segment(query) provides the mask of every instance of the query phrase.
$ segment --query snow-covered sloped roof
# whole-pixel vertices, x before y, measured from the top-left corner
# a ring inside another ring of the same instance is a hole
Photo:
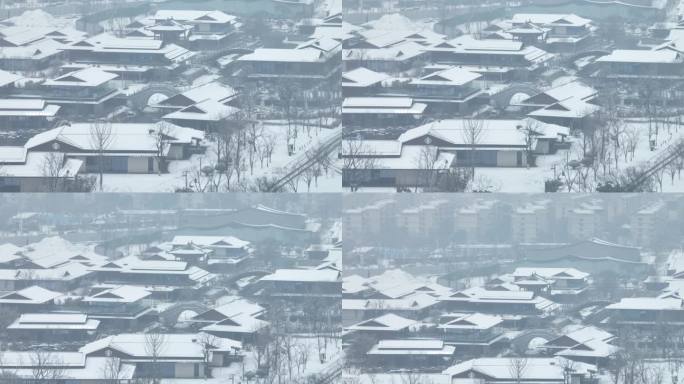
[[[497,316],[479,313],[473,313],[471,314],[460,314],[452,316],[445,315],[441,318],[448,320],[447,322],[438,326],[441,329],[456,329],[479,330],[485,330],[497,326],[503,322],[503,318]]]
[[[153,337],[158,340],[160,347],[157,352],[157,358],[182,360],[187,359],[194,360],[203,359],[203,340],[209,340],[209,338],[205,338],[201,332],[196,334],[160,334]],[[129,333],[110,336],[87,344],[78,351],[87,355],[106,349],[113,349],[138,359],[152,358],[149,346],[149,336],[142,333]],[[242,343],[231,339],[215,337],[211,339],[215,345],[211,349],[215,351],[229,351],[242,348]]]
[[[446,345],[442,340],[434,339],[394,339],[390,340],[381,340],[368,351],[366,355],[427,355],[450,356],[455,352],[456,347],[452,345]]]
[[[142,287],[125,285],[115,287],[103,290],[90,296],[84,298],[83,302],[120,303],[133,303],[143,299],[151,295],[151,292]]]
[[[12,330],[69,330],[96,331],[100,324],[100,320],[90,319],[87,314],[79,313],[27,313],[22,315],[10,325],[6,328]]]
[[[572,26],[577,27],[585,26],[591,23],[591,20],[572,14],[558,14],[536,13],[522,13],[516,14],[512,17],[512,22],[516,24],[525,23],[530,23],[544,25]]]
[[[398,141],[404,143],[426,135],[457,145],[462,145],[467,144],[466,132],[470,124],[476,124],[481,125],[482,133],[478,141],[477,145],[521,146],[525,146],[525,136],[521,130],[527,123],[523,120],[481,120],[473,121],[462,119],[446,119],[433,122],[408,130],[399,136]]]
[[[8,71],[0,70],[0,87],[3,87],[13,83],[23,78],[21,76]]]
[[[81,352],[50,352],[48,357],[42,360],[51,360],[44,363],[41,369],[48,376],[53,374],[52,369],[55,369],[54,376],[66,381],[87,382],[108,381],[108,371],[112,369],[111,364],[111,358],[105,357],[85,357]],[[28,381],[35,380],[36,368],[35,360],[36,360],[35,352],[9,352],[3,352],[3,360],[0,364],[0,368],[6,368],[18,377]],[[117,370],[119,380],[132,380],[135,373],[136,365],[121,363]]]
[[[275,48],[257,48],[253,53],[247,54],[240,57],[236,60],[243,62],[305,62],[312,63],[324,61],[325,56],[323,52],[314,48],[293,49]]]
[[[374,71],[364,67],[359,67],[357,68],[342,74],[342,87],[367,87],[371,85],[377,84],[389,78],[387,74]]]
[[[546,380],[555,382],[564,380],[566,364],[563,364],[563,358],[525,358],[525,368],[521,370],[510,369],[516,358],[500,357],[494,358],[479,358],[466,361],[457,364],[443,371],[443,373],[453,376],[469,372],[476,372],[496,380],[529,380],[542,381]],[[595,366],[583,363],[575,362],[572,365],[575,373],[587,373],[591,371],[596,372]],[[519,373],[521,377],[516,377]]]
[[[45,177],[45,165],[47,162],[60,161],[64,155],[60,153],[46,152],[27,152],[23,160],[17,162],[16,158],[9,161],[9,165],[0,155],[0,163],[2,166],[2,172],[3,176],[19,177],[24,178],[38,178]],[[73,159],[68,159],[58,173],[59,177],[72,177],[77,175],[83,164],[83,160]],[[0,154],[4,152],[4,148],[0,148]],[[12,149],[15,153],[19,152]]]
[[[208,99],[195,104],[191,105],[170,113],[164,116],[164,119],[180,120],[219,121],[225,119],[238,113],[239,109],[222,103],[213,99]]]
[[[611,53],[597,59],[596,62],[632,63],[643,63],[660,64],[677,63],[682,62],[682,58],[678,52],[671,50],[637,50],[617,49]]]
[[[50,80],[45,81],[43,84],[47,86],[64,86],[87,87],[96,87],[106,83],[119,77],[118,75],[108,72],[107,72],[95,67],[89,67],[87,68],[71,72]]]
[[[528,277],[536,275],[549,279],[565,279],[569,278],[578,279],[587,278],[589,274],[571,267],[566,268],[536,267],[519,267],[513,272],[513,276],[518,277]]]
[[[237,91],[231,87],[227,85],[214,81],[191,89],[181,93],[181,95],[195,102],[195,103],[210,99],[222,102],[237,95]]]
[[[391,61],[400,62],[412,59],[425,53],[425,47],[422,45],[412,41],[405,41],[388,47],[369,49],[362,48],[358,49],[345,49],[343,53],[344,60],[380,61]]]
[[[43,304],[53,300],[62,296],[61,293],[48,290],[39,286],[32,286],[16,291],[4,294],[5,295],[0,296],[0,304]]]
[[[376,331],[374,330],[383,331],[401,331],[418,323],[414,320],[406,318],[390,313],[378,317],[360,322],[347,328],[348,330],[357,331],[369,330]]]
[[[480,78],[482,75],[457,67],[453,67],[446,69],[431,73],[420,78],[412,80],[410,84],[423,85],[443,85],[462,86]]]
[[[606,309],[613,310],[638,310],[649,311],[672,310],[683,310],[682,304],[683,304],[682,299],[673,297],[667,298],[645,297],[633,297],[629,298],[623,298],[618,302],[607,306]]]
[[[236,17],[217,10],[210,11],[194,10],[158,10],[152,18],[158,21],[171,19],[174,20],[188,22],[217,23],[231,23],[235,21]]]
[[[243,248],[250,245],[250,241],[245,241],[233,236],[196,236],[178,235],[173,238],[171,242],[172,246],[181,246],[191,244],[208,247],[229,248]]]
[[[106,150],[123,152],[127,151],[132,152],[144,151],[149,152],[157,152],[156,133],[161,129],[166,130],[169,136],[168,143],[191,143],[194,138],[200,140],[204,138],[204,133],[195,129],[180,127],[166,122],[153,124],[135,123],[111,123],[111,140]],[[91,123],[74,123],[49,130],[36,135],[27,141],[25,146],[28,150],[53,141],[58,141],[85,151],[91,151],[96,150],[92,139],[94,127]]]
[[[260,279],[260,281],[299,282],[336,282],[340,281],[340,272],[332,270],[299,269],[277,269],[274,273],[265,276]]]

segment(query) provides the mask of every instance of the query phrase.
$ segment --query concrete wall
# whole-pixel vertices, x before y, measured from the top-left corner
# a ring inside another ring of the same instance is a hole
[[[171,145],[169,151],[167,155],[167,159],[172,160],[177,160],[182,159],[184,158],[183,147],[179,145]]]
[[[128,157],[128,173],[148,173],[148,157]],[[156,161],[154,165],[156,172]]]
[[[503,167],[513,167],[518,166],[517,157],[518,151],[497,151],[497,165]]]
[[[194,378],[195,376],[195,364],[193,363],[176,363],[175,366],[175,377],[178,378]]]

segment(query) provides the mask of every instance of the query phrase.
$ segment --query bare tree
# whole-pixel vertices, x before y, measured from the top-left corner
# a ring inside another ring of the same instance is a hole
[[[202,333],[198,339],[198,343],[199,343],[202,349],[203,360],[204,370],[204,376],[211,378],[212,376],[210,367],[212,351],[216,349],[219,345],[220,341],[216,336],[206,333]]]
[[[536,137],[540,135],[539,128],[539,123],[534,120],[530,119],[526,122],[525,127],[522,127],[522,132],[524,136],[525,148],[524,152],[525,156],[525,164],[527,168],[535,165],[534,152],[534,145]]]
[[[30,353],[30,361],[32,366],[31,371],[32,378],[38,383],[47,382],[54,380],[59,380],[64,378],[64,373],[63,362],[55,355],[52,352],[43,350],[36,350]]]
[[[509,373],[516,384],[520,384],[525,375],[527,369],[528,361],[527,357],[523,356],[516,356],[518,357],[513,357],[509,359]]]
[[[161,377],[159,362],[159,359],[166,347],[166,335],[155,331],[145,333],[145,351],[152,360],[152,365],[151,378],[154,384],[159,384]]]
[[[377,158],[374,154],[374,150],[361,140],[344,140],[342,143],[341,154],[343,161],[343,183],[349,186],[352,192],[357,191],[364,182],[370,181],[369,171],[379,168],[379,163]]]
[[[98,157],[99,186],[101,192],[103,189],[104,157],[105,153],[110,146],[113,140],[111,123],[99,120],[90,124],[90,140],[92,148],[97,151]]]
[[[625,135],[624,139],[627,150],[624,152],[625,156],[625,162],[627,159],[627,155],[630,154],[630,160],[634,160],[636,150],[639,144],[640,140],[640,133],[637,127],[633,127],[625,130]]]
[[[476,156],[477,146],[482,139],[485,129],[484,121],[478,119],[468,118],[463,120],[463,129],[462,133],[464,142],[470,149],[469,164],[466,165],[471,168],[471,179],[474,179],[475,173]]]
[[[267,165],[270,166],[272,162],[272,157],[276,147],[278,140],[277,135],[267,133],[262,136],[262,142],[263,152],[264,156],[267,161]]]
[[[250,174],[252,175],[254,171],[254,165],[256,161],[259,151],[258,145],[259,141],[263,134],[263,125],[259,123],[254,121],[250,121],[247,126],[246,133],[246,137],[248,145],[248,159],[250,170]]]
[[[61,174],[64,163],[64,154],[59,152],[50,152],[45,155],[43,160],[41,172],[43,177],[46,179],[45,184],[47,192],[60,192],[64,190],[64,181]]]
[[[438,162],[440,155],[438,147],[429,145],[421,146],[420,152],[414,160],[417,172],[415,190],[418,191],[418,188],[422,186],[425,190],[431,190],[436,186],[440,170],[445,170],[449,168],[450,164],[441,164]]]
[[[151,130],[149,133],[154,140],[155,150],[155,155],[158,175],[167,172],[167,153],[172,127],[169,123],[162,121],[156,125],[155,129]]]
[[[122,366],[121,361],[118,357],[112,356],[107,357],[104,365],[102,369],[102,374],[105,384],[119,384],[122,374],[121,370]]]
[[[400,374],[401,382],[401,384],[427,384],[425,381],[425,377],[422,373],[416,372],[407,371]]]

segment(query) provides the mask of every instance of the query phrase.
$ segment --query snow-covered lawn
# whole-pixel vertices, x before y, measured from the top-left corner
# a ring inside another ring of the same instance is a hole
[[[476,177],[485,177],[494,186],[494,190],[500,192],[518,193],[533,192],[543,192],[545,180],[554,178],[554,172],[553,167],[556,167],[555,175],[559,175],[567,156],[571,160],[577,158],[576,152],[562,151],[556,154],[547,156],[541,156],[537,158],[537,167],[528,169],[524,168],[477,168]],[[631,119],[625,122],[627,130],[634,129],[639,133],[638,144],[632,159],[629,155],[627,161],[623,158],[619,159],[619,167],[623,170],[631,166],[635,166],[641,163],[646,162],[662,153],[672,143],[684,138],[684,127],[677,128],[673,125],[668,133],[667,128],[661,126],[655,150],[651,150],[648,137],[649,125],[646,119]],[[663,177],[662,192],[684,192],[684,177],[675,176],[673,182],[666,171]]]
[[[321,373],[333,368],[342,361],[341,339],[328,339],[327,354],[324,362],[320,361],[318,353],[318,342],[316,337],[308,336],[294,336],[294,342],[298,347],[302,347],[304,351],[308,351],[308,357],[305,365],[301,371],[297,373],[297,368],[293,366],[293,381],[302,379],[310,375]],[[256,354],[254,350],[246,351],[244,366],[240,363],[235,363],[227,367],[213,369],[212,374],[213,378],[204,380],[203,382],[214,384],[233,383],[247,382],[242,380],[243,372],[256,372]],[[169,384],[178,384],[191,383],[191,381],[180,379],[165,379],[162,383]],[[286,368],[282,373],[285,375],[282,382],[287,382],[289,375]]]
[[[203,167],[215,164],[217,159],[215,143],[210,143],[209,147],[204,155],[194,155],[188,160],[170,162],[168,174],[104,174],[104,192],[172,192],[186,185],[186,178],[191,181],[197,171]],[[265,121],[264,126],[264,135],[274,135],[276,144],[270,166],[265,161],[262,167],[258,159],[255,161],[254,170],[250,171],[248,166],[242,173],[243,184],[262,176],[275,177],[282,176],[289,170],[291,165],[301,159],[309,148],[327,140],[339,133],[340,128],[311,128],[308,134],[305,129],[299,128],[298,136],[295,142],[295,151],[290,157],[288,153],[287,136],[287,125],[276,121]],[[312,181],[311,192],[338,192],[341,184],[341,173],[332,167],[326,173],[320,176],[317,184]],[[307,192],[306,183],[300,177],[297,190],[301,192]],[[231,181],[232,187],[237,183],[234,175]]]

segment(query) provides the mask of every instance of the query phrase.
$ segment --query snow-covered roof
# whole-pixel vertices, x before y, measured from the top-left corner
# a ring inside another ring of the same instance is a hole
[[[586,102],[577,98],[569,98],[546,106],[540,109],[530,112],[527,116],[536,117],[553,117],[576,118],[582,118],[592,114],[601,108],[597,105]]]
[[[166,333],[152,336],[159,342],[160,347],[158,348],[156,358],[185,360],[184,359],[196,360],[204,357],[203,340],[209,340],[209,338],[203,337],[203,333],[191,334],[170,334]],[[107,337],[87,344],[78,350],[86,356],[106,349],[113,349],[137,359],[141,359],[152,358],[148,341],[151,336],[141,333],[129,333],[127,334],[119,334]],[[216,337],[210,338],[214,344],[212,350],[219,351],[230,351],[234,349],[242,349],[242,343],[231,339]]]
[[[48,290],[39,286],[32,286],[12,292],[10,292],[0,296],[0,304],[44,304],[62,296],[61,293]]]
[[[412,59],[425,53],[425,47],[413,41],[407,41],[402,43],[383,48],[371,49],[347,49],[343,50],[343,56],[344,60],[377,61],[391,61],[400,62]]]
[[[59,352],[45,352],[45,356],[39,360],[43,360],[39,363],[46,367],[58,367],[63,368],[82,367],[85,363],[86,358],[81,352]],[[0,367],[7,368],[26,368],[35,367],[38,363],[36,358],[37,356],[35,351],[2,351],[3,358],[0,362]]]
[[[591,23],[591,20],[572,14],[559,14],[537,13],[533,14],[527,13],[514,14],[511,21],[516,24],[525,23],[530,23],[543,25],[564,26],[571,26],[578,27],[585,26]]]
[[[204,133],[195,129],[180,127],[166,122],[164,123],[115,123],[111,124],[111,140],[106,150],[122,152],[151,152],[156,153],[157,147],[156,132],[163,128],[168,134],[170,143],[191,143],[193,139],[204,139]],[[58,141],[85,151],[92,151],[96,148],[92,139],[93,125],[89,123],[74,123],[49,130],[36,135],[26,142],[25,147],[29,149],[54,141]]]
[[[100,324],[100,320],[89,319],[87,314],[77,313],[30,313],[22,315],[10,325],[6,328],[12,330],[69,330],[92,331],[96,331]]]
[[[258,48],[252,53],[241,56],[236,60],[246,62],[303,62],[313,63],[325,61],[326,56],[320,50],[313,48],[294,49],[272,48]]]
[[[498,357],[494,358],[481,358],[465,361],[457,364],[443,371],[444,374],[454,376],[470,372],[476,372],[486,376],[494,380],[526,380],[563,382],[565,376],[565,372],[564,368],[569,364],[563,364],[564,358],[542,358],[532,357],[524,358],[525,368],[519,371],[510,368],[516,358]],[[578,362],[572,364],[575,373],[581,373],[596,372],[596,366]],[[515,377],[519,373],[522,377]]]
[[[442,318],[448,320],[447,322],[439,325],[438,328],[447,330],[452,329],[486,330],[496,326],[503,322],[503,318],[496,316],[479,313],[473,313],[471,314],[458,314],[454,316],[443,315]]]
[[[277,269],[274,273],[265,276],[260,279],[260,281],[271,281],[294,282],[336,282],[340,281],[340,274],[338,271],[330,270],[300,269]]]
[[[223,120],[238,113],[239,109],[222,103],[213,99],[207,99],[196,104],[185,107],[177,111],[164,115],[164,119],[200,121],[213,121],[215,122]]]
[[[613,345],[601,340],[594,339],[592,340],[588,340],[570,348],[565,349],[555,353],[556,356],[569,357],[567,358],[578,357],[600,357],[604,358],[609,357],[614,354],[619,350],[619,347]]]
[[[366,355],[428,355],[451,356],[455,351],[456,347],[452,345],[445,345],[442,340],[434,339],[395,339],[391,340],[381,340],[368,351]]]
[[[574,98],[586,101],[591,99],[597,95],[598,91],[592,87],[589,86],[580,81],[571,81],[564,84],[546,90],[540,93],[522,101],[522,103],[539,104],[534,100],[541,98],[545,95],[552,98],[555,101],[560,101]],[[551,99],[541,100],[541,104],[546,105],[550,104]]]
[[[430,295],[422,293],[416,293],[395,299],[342,299],[342,310],[348,310],[391,311],[419,311],[437,304],[438,300],[434,297]]]
[[[6,59],[42,60],[59,54],[64,46],[62,43],[50,39],[46,39],[22,46],[12,46],[0,47],[0,57]]]
[[[220,305],[196,316],[193,320],[202,321],[206,317],[210,317],[216,314],[224,318],[228,318],[242,314],[245,314],[251,316],[257,316],[262,314],[266,309],[258,304],[238,296],[230,296],[232,297],[222,298]]]
[[[426,135],[445,141],[454,145],[463,145],[468,144],[466,134],[469,124],[476,124],[481,125],[482,132],[477,144],[481,146],[485,145],[508,146],[525,146],[525,136],[523,131],[518,129],[526,126],[526,120],[479,120],[473,121],[462,119],[446,119],[433,122],[408,130],[399,136],[398,141],[404,143]]]
[[[594,326],[582,326],[577,329],[567,332],[564,336],[569,338],[579,343],[582,343],[591,340],[597,340],[606,341],[614,338],[616,336],[609,332]]]
[[[1,70],[0,71],[0,87],[2,87],[6,86],[10,84],[14,84],[18,80],[22,79],[22,76],[7,71]]]
[[[76,263],[71,263],[54,268],[46,269],[0,269],[0,280],[23,281],[70,281],[87,275],[91,273],[86,266]]]
[[[1,156],[0,159],[0,165],[2,165],[2,175],[6,176],[26,178],[38,178],[47,177],[45,166],[48,162],[57,161],[62,161],[59,159],[65,155],[61,154],[56,154],[52,152],[28,152],[25,157],[22,163],[17,164],[16,158],[10,161],[8,165]],[[83,160],[73,159],[68,159],[58,173],[59,177],[73,177],[77,175],[83,164]],[[0,153],[4,152],[0,147]]]
[[[374,114],[378,113],[389,114],[422,114],[427,107],[425,103],[416,103],[412,98],[406,97],[346,97],[342,104],[342,114]]]
[[[601,57],[596,60],[598,62],[631,63],[636,63],[669,64],[682,62],[682,58],[679,53],[671,50],[636,50],[618,49],[607,55]]]
[[[418,79],[413,79],[410,84],[423,85],[443,85],[462,86],[482,77],[482,75],[457,67],[450,68],[428,74]]]
[[[202,331],[210,333],[230,332],[237,333],[252,333],[256,332],[260,329],[269,326],[268,322],[257,318],[246,313],[238,313],[216,322],[201,328]]]
[[[208,247],[225,248],[236,248],[236,249],[248,247],[251,243],[249,241],[245,241],[233,236],[196,236],[178,235],[173,237],[171,244],[174,246],[181,246],[191,244]]]
[[[300,44],[295,48],[300,49],[311,48],[321,50],[319,51],[326,52],[338,51],[341,47],[341,42],[337,40],[331,38],[325,37],[321,37],[323,38],[314,39]]]
[[[535,275],[537,275],[547,279],[582,279],[589,277],[589,274],[571,267],[565,268],[535,267],[518,267],[513,273],[513,277],[529,277]]]
[[[17,254],[23,249],[11,243],[6,243],[4,244],[0,244],[0,263],[5,263],[17,260],[23,257]],[[17,157],[15,158],[24,157],[19,155],[14,155],[10,153],[8,158]]]
[[[348,330],[359,331],[367,330],[380,331],[401,331],[418,323],[414,320],[406,318],[390,313],[378,317],[360,322],[347,328]]]
[[[67,50],[81,50],[90,51],[98,53],[117,53],[140,54],[155,54],[162,55],[173,63],[183,62],[196,54],[176,44],[165,44],[159,40],[140,38],[122,38],[107,34],[101,34],[85,40],[81,40],[64,47]]]
[[[435,155],[432,165],[424,163],[427,158],[434,158],[430,152],[425,152],[434,150],[434,147],[419,145],[411,145],[409,146],[402,146],[400,156],[388,157],[377,157],[374,162],[376,169],[388,169],[403,170],[424,169],[428,168],[435,169],[447,169],[451,166],[456,155],[452,152],[440,151]],[[379,156],[374,153],[367,156]]]
[[[83,301],[86,302],[111,303],[133,303],[143,299],[151,295],[151,292],[142,287],[126,285],[122,285],[97,292],[88,297],[84,297]]]
[[[374,71],[364,67],[359,67],[357,68],[342,74],[342,87],[367,87],[381,82],[389,78],[387,74]]]
[[[108,72],[107,72],[95,67],[89,67],[87,68],[71,72],[50,80],[45,81],[43,84],[49,86],[64,86],[87,87],[96,87],[106,83],[119,77],[118,75]]]
[[[186,22],[217,23],[233,23],[236,19],[236,17],[217,10],[208,11],[198,10],[158,10],[152,18],[158,21],[171,19],[174,20]]]
[[[177,95],[164,100],[158,103],[159,106],[168,106],[179,107],[188,106],[194,103],[198,103],[209,99],[224,103],[237,95],[237,91],[230,86],[214,81],[192,88]]]
[[[529,62],[535,64],[547,61],[556,56],[534,46],[525,46],[522,42],[510,40],[496,39],[477,39],[470,35],[463,35],[451,40],[443,42],[433,45],[428,48],[431,51],[441,51],[454,52],[466,54],[471,53],[481,55],[511,55],[522,56]]]
[[[439,299],[443,301],[461,301],[475,303],[525,304],[534,306],[538,311],[547,313],[553,311],[558,308],[558,304],[540,296],[536,296],[534,292],[528,291],[491,290],[480,287],[473,287],[468,289],[454,293],[455,294],[441,296]]]
[[[682,299],[678,298],[666,298],[644,297],[633,297],[631,298],[622,298],[618,303],[614,303],[607,306],[606,309],[621,310],[639,310],[648,311],[671,310],[682,310]]]
[[[87,382],[105,381],[109,380],[107,372],[112,369],[111,364],[111,358],[105,357],[85,357],[81,352],[48,352],[38,355],[34,352],[13,352],[5,351],[0,366],[18,377],[28,381],[35,380],[36,370],[36,360],[47,361],[39,363],[45,367],[40,369],[48,376],[52,375],[52,369],[56,369],[54,376],[66,381]],[[134,364],[121,363],[117,370],[119,380],[133,380],[136,368]]]
[[[38,117],[54,117],[59,111],[61,107],[59,105],[47,104],[45,100],[37,99],[0,99],[0,116]]]

